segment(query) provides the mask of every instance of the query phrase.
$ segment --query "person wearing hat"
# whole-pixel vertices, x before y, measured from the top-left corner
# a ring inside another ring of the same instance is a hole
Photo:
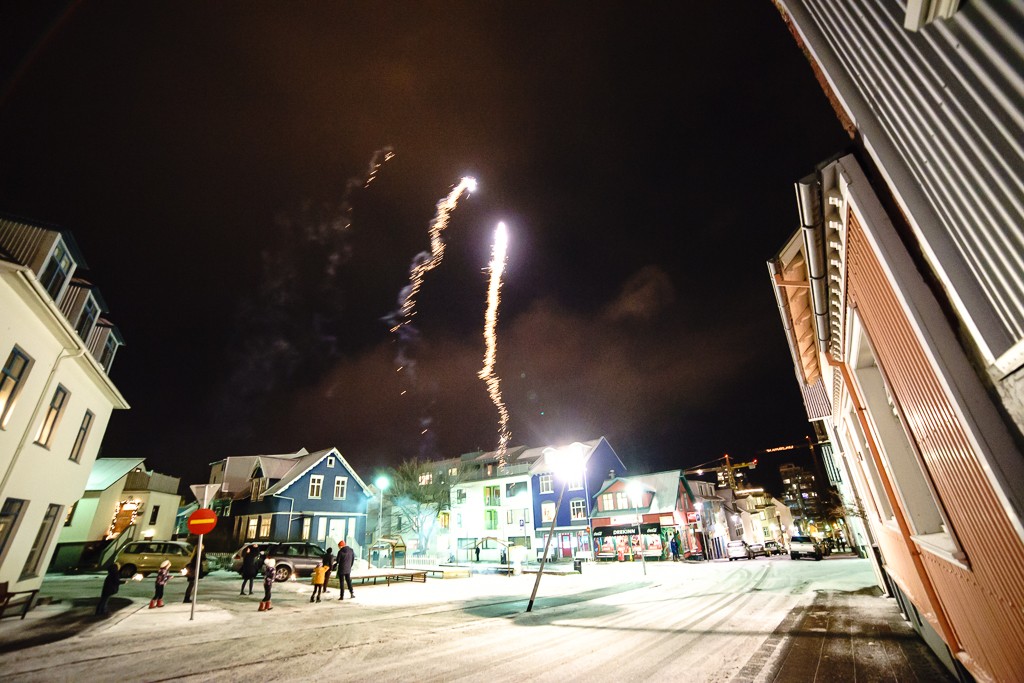
[[[155,593],[149,604],[149,608],[160,607],[164,606],[163,598],[164,588],[170,578],[170,560],[164,560],[161,564],[156,574],[155,585]]]
[[[272,609],[271,600],[272,589],[275,578],[275,562],[274,558],[267,558],[264,562],[264,597],[260,604],[258,611],[268,611]]]
[[[347,546],[344,540],[340,540],[338,544],[339,549],[337,557],[337,569],[339,584],[340,600],[344,600],[344,594],[346,583],[350,594],[350,597],[354,599],[354,594],[352,584],[351,573],[354,560],[354,552],[351,547]]]

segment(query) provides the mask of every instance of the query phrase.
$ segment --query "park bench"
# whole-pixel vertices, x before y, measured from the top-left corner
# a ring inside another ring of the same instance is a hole
[[[354,572],[351,576],[352,582],[362,584],[370,582],[376,584],[379,580],[383,580],[389,585],[393,582],[405,581],[420,582],[426,583],[427,571],[422,569],[375,568],[371,568],[366,570],[358,572]]]
[[[0,582],[0,618],[3,617],[8,608],[22,607],[21,619],[24,619],[27,614],[38,591],[38,589],[23,591],[9,591],[9,582]]]

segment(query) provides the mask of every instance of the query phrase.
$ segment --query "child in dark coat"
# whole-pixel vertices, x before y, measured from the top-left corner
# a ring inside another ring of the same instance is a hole
[[[115,562],[109,568],[102,587],[100,600],[98,602],[95,614],[98,616],[108,616],[108,604],[110,597],[117,593],[122,582],[120,575],[120,564]]]
[[[260,602],[259,611],[267,611],[272,609],[271,600],[272,589],[275,578],[275,560],[272,558],[267,558],[264,563],[264,599]]]

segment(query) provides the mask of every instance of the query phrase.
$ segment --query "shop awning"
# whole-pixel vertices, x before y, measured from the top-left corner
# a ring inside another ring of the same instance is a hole
[[[592,532],[593,538],[598,538],[618,536],[633,535],[637,534],[637,527],[634,523],[633,525],[622,525],[595,527]],[[639,531],[643,534],[656,534],[660,533],[661,525],[658,523],[642,523]]]

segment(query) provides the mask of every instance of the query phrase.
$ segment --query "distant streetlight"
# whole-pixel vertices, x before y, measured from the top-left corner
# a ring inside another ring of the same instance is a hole
[[[562,482],[562,487],[558,498],[545,544],[533,590],[526,611],[531,612],[536,597],[556,525],[558,512],[570,478],[582,473],[584,466],[584,454],[586,447],[577,441],[570,445],[561,449],[549,447],[543,450],[544,461]]]
[[[379,492],[380,497],[378,513],[377,540],[379,542],[382,537],[382,516],[384,497],[384,491],[390,486],[390,480],[385,476],[379,476],[374,482]],[[371,545],[371,550],[369,558],[372,566],[372,553],[373,545]]]
[[[643,572],[646,577],[646,563],[643,544],[643,539],[641,531],[641,520],[638,507],[643,495],[643,489],[639,482],[634,481],[630,483],[627,489],[627,494],[633,500],[636,516],[638,541],[640,545],[640,552],[643,568]]]

